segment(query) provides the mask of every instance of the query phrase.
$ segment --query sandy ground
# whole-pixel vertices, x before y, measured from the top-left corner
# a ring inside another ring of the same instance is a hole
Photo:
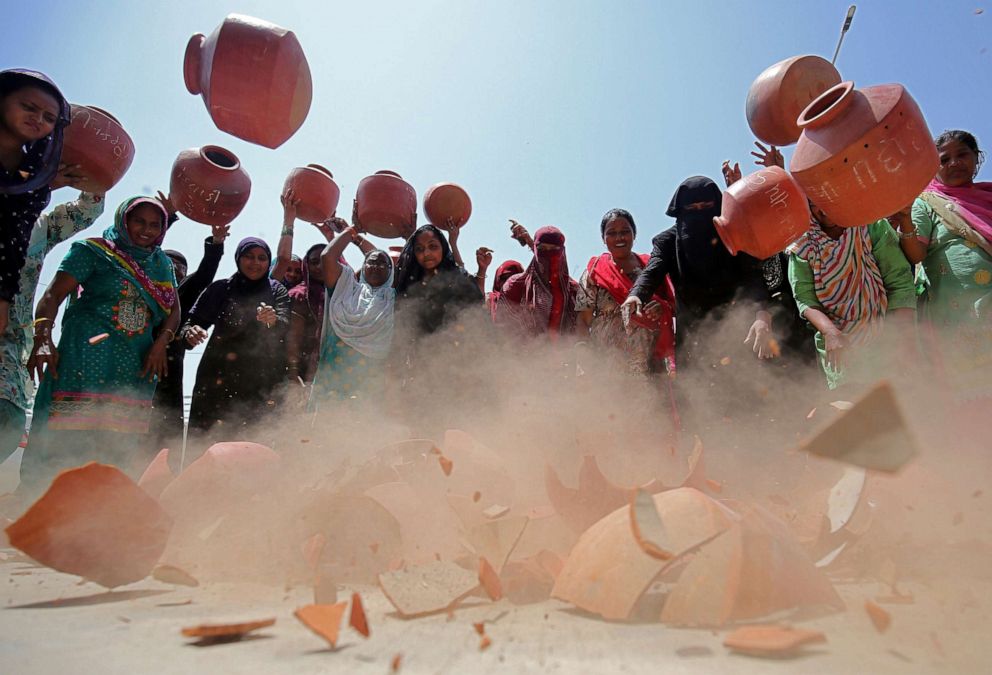
[[[108,593],[100,586],[33,564],[11,549],[2,551],[0,565],[0,670],[5,673],[389,673],[394,655],[402,654],[401,673],[775,673],[843,673],[988,672],[987,651],[992,585],[952,580],[941,586],[906,583],[900,590],[913,593],[913,604],[885,604],[893,623],[885,635],[876,632],[863,608],[864,600],[885,591],[879,584],[837,585],[848,611],[794,623],[798,626],[825,631],[828,643],[809,646],[801,655],[786,659],[763,659],[730,653],[721,643],[727,631],[673,629],[656,622],[611,623],[584,614],[557,600],[523,606],[472,598],[454,612],[410,620],[401,619],[376,587],[340,588],[339,600],[358,590],[364,598],[372,634],[369,640],[346,628],[335,652],[294,618],[293,609],[313,601],[310,588],[285,589],[245,584],[214,584],[193,588],[172,586],[148,579]],[[277,624],[242,642],[200,647],[180,635],[180,628],[204,622],[253,620],[275,616]],[[472,623],[485,621],[493,646],[482,652]]]

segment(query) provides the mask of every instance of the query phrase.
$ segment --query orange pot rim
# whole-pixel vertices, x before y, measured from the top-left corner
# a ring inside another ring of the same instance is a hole
[[[234,172],[239,170],[241,167],[240,159],[231,151],[218,145],[205,145],[197,149],[199,156],[212,167],[224,171]],[[233,166],[225,166],[216,162],[208,156],[207,152],[214,152],[229,158],[233,162]]]
[[[802,130],[823,126],[837,117],[848,105],[852,101],[855,89],[853,80],[846,80],[828,89],[810,103],[800,114],[796,122]]]

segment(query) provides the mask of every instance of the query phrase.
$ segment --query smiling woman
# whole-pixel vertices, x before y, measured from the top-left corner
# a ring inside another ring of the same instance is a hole
[[[135,437],[147,434],[150,407],[157,380],[165,373],[167,344],[174,338],[179,319],[172,264],[160,247],[165,234],[166,210],[156,199],[136,196],[119,205],[113,225],[101,237],[74,242],[36,311],[34,346],[28,365],[29,371],[37,371],[41,383],[35,402],[30,440],[22,461],[21,478],[25,491],[35,490],[62,469],[92,460],[115,464],[136,477],[151,457],[140,452],[144,444]],[[51,330],[60,305],[67,297],[71,298],[64,315],[58,348],[52,343]]]

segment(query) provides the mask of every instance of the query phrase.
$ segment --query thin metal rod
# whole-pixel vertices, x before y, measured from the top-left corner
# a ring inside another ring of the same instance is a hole
[[[831,63],[835,64],[839,54],[839,52],[845,36],[851,26],[856,9],[856,5],[851,5],[848,10],[839,38],[839,40]]]

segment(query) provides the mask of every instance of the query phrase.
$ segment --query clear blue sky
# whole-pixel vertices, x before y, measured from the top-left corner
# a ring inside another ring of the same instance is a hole
[[[597,223],[609,207],[628,208],[639,224],[638,250],[650,251],[650,236],[672,224],[663,212],[675,187],[686,176],[705,173],[717,180],[722,159],[736,158],[750,168],[750,135],[744,114],[745,93],[752,79],[772,62],[804,52],[831,57],[848,2],[729,2],[466,0],[401,2],[279,1],[80,2],[37,0],[5,4],[1,67],[30,67],[50,74],[71,101],[98,105],[116,114],[133,137],[138,153],[128,176],[108,195],[108,212],[87,235],[109,226],[114,205],[130,195],[166,187],[172,162],[180,149],[216,142],[236,152],[253,179],[252,197],[232,228],[232,239],[258,234],[276,245],[281,218],[278,195],[287,171],[313,161],[332,169],[342,189],[342,215],[348,216],[357,181],[377,169],[394,168],[415,186],[419,195],[435,181],[462,183],[473,197],[474,211],[460,242],[468,263],[478,245],[494,247],[496,262],[525,254],[507,235],[509,217],[532,228],[552,223],[566,231],[571,271],[577,277],[589,257],[602,251]],[[884,2],[862,1],[837,63],[843,76],[859,84],[904,83],[923,108],[933,132],[952,127],[970,129],[992,149],[992,1]],[[231,12],[253,15],[294,29],[307,54],[314,81],[313,105],[304,127],[277,151],[251,145],[215,129],[200,98],[186,93],[182,76],[183,49],[193,32],[209,33]],[[167,247],[183,250],[195,266],[209,228],[183,219],[167,236]],[[298,224],[297,253],[320,238],[307,224]],[[42,281],[49,281],[66,247],[59,247],[49,261]],[[229,252],[219,273],[227,276],[235,269]],[[53,195],[53,204],[73,198],[65,188]]]

